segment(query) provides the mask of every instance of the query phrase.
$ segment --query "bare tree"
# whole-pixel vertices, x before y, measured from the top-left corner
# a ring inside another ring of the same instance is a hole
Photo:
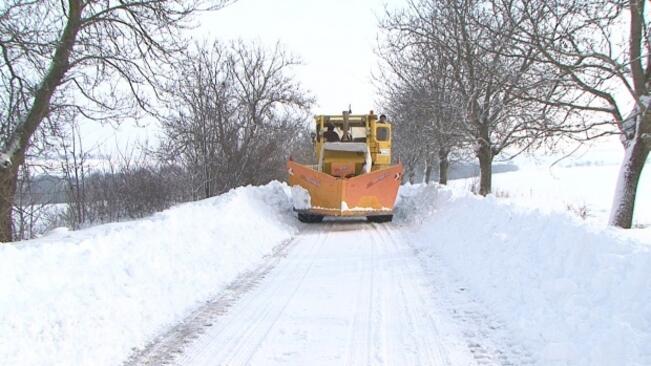
[[[507,16],[499,11],[492,0],[410,0],[406,9],[388,14],[382,26],[390,32],[396,33],[400,51],[414,49],[408,54],[430,58],[436,67],[431,69],[447,72],[450,81],[449,86],[457,106],[462,106],[457,117],[461,125],[459,131],[474,142],[473,148],[480,164],[480,194],[485,195],[491,192],[492,162],[495,156],[508,148],[515,147],[527,149],[549,135],[551,119],[545,110],[530,100],[522,97],[522,91],[538,87],[541,79],[537,77],[541,71],[535,68],[536,47],[519,44],[515,36],[523,16]]]
[[[394,155],[402,162],[405,171],[404,175],[409,183],[415,183],[418,172],[423,166],[428,166],[433,148],[432,147],[433,140],[424,132],[427,125],[427,118],[418,113],[420,111],[415,109],[411,103],[413,99],[406,96],[402,98],[396,93],[399,89],[391,87],[392,92],[385,103],[386,107],[386,111],[390,116],[392,121],[398,126],[393,134],[393,141]]]
[[[61,142],[60,170],[65,181],[67,198],[68,209],[70,216],[69,224],[72,229],[78,229],[83,224],[87,222],[87,213],[88,207],[87,203],[86,180],[89,173],[87,163],[89,156],[89,152],[84,150],[78,124],[74,121],[68,124],[70,128],[68,132],[60,136]]]
[[[161,152],[164,160],[181,164],[189,174],[192,199],[214,196],[222,172],[216,171],[217,157],[223,149],[229,151],[236,148],[237,130],[233,122],[236,116],[236,107],[233,83],[228,70],[226,56],[221,46],[217,43],[210,49],[199,47],[198,53],[188,53],[177,69],[179,77],[168,86],[168,102],[169,115],[161,122],[165,136]]]
[[[524,21],[518,24],[518,38],[521,45],[536,47],[538,56],[537,63],[555,71],[555,82],[548,92],[534,99],[545,106],[563,111],[581,122],[563,126],[566,130],[583,133],[583,138],[592,138],[611,133],[612,129],[598,127],[609,126],[620,132],[625,154],[621,167],[610,218],[610,224],[629,229],[632,224],[637,186],[651,147],[651,50],[647,2],[642,0],[589,2],[574,0],[563,0],[550,3],[540,0],[521,0],[516,2],[502,1],[498,3],[503,12],[522,14]]]
[[[166,160],[181,163],[192,177],[193,198],[210,197],[242,184],[258,184],[283,176],[285,161],[301,134],[307,111],[313,100],[291,76],[290,71],[299,62],[278,45],[269,50],[239,41],[227,45],[215,43],[210,46],[197,46],[197,50],[189,52],[185,62],[178,72],[179,78],[168,87],[169,101],[168,108],[170,112],[163,122],[165,138],[162,152]]]
[[[434,165],[438,160],[439,183],[447,184],[450,153],[461,147],[465,139],[459,115],[463,112],[463,106],[459,104],[452,85],[452,78],[442,54],[424,44],[419,35],[406,33],[397,26],[397,17],[389,14],[383,25],[383,41],[380,45],[383,65],[381,74],[377,81],[383,85],[384,98],[393,118],[400,126],[396,134],[397,150],[407,157],[414,157],[425,165],[424,181],[429,182]]]
[[[180,32],[195,11],[201,9],[215,9],[225,5],[223,0],[200,0],[106,1],[70,0],[57,3],[26,0],[10,0],[0,4],[0,84],[1,88],[0,107],[0,126],[2,145],[0,152],[0,241],[10,241],[12,236],[11,209],[15,193],[18,171],[25,161],[26,152],[37,130],[45,127],[43,121],[57,109],[72,108],[87,118],[98,119],[118,116],[135,106],[148,108],[147,90],[158,82],[157,64],[167,62],[173,54],[183,48]]]
[[[416,149],[419,159],[425,164],[424,181],[429,183],[431,174],[434,169],[433,165],[438,161],[439,184],[447,184],[450,154],[461,149],[466,141],[459,116],[464,108],[456,102],[454,91],[450,87],[451,80],[445,69],[445,64],[432,62],[435,58],[424,57],[420,60],[416,57],[401,58],[394,60],[385,59],[390,66],[393,74],[385,77],[390,79],[394,77],[386,91],[389,109],[394,115],[394,119],[400,126],[397,136],[398,150]],[[395,49],[395,45],[388,44],[393,50],[392,54],[406,54]],[[404,72],[411,69],[411,72]]]

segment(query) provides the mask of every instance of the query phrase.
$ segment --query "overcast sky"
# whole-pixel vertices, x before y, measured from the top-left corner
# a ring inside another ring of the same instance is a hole
[[[375,105],[376,93],[371,82],[371,70],[378,63],[375,54],[378,17],[383,13],[385,4],[398,4],[400,0],[340,0],[318,1],[294,0],[240,0],[226,8],[201,18],[201,26],[196,32],[211,39],[235,39],[240,38],[257,41],[271,47],[278,41],[303,61],[304,65],[296,69],[297,78],[318,98],[314,113],[339,113],[351,103],[354,113],[364,113],[371,109],[383,109]]]

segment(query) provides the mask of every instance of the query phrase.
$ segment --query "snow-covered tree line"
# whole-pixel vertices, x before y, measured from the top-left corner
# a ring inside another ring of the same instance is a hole
[[[515,154],[567,139],[585,140],[618,133],[626,151],[611,211],[611,225],[631,227],[638,181],[651,148],[650,92],[651,54],[647,3],[641,0],[588,2],[576,0],[408,0],[404,8],[387,11],[381,22],[380,52],[383,57],[381,79],[387,86],[383,96],[395,114],[394,120],[402,125],[396,142],[409,167],[410,160],[419,160],[430,168],[432,156],[438,157],[444,177],[448,154],[466,150],[475,154],[480,166],[480,195],[491,193],[491,167],[494,157],[502,153]]]

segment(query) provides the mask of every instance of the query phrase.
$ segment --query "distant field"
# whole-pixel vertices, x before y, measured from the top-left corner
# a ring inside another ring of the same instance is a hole
[[[499,198],[511,201],[515,204],[552,210],[566,210],[589,221],[599,224],[607,224],[622,154],[621,147],[609,145],[598,147],[578,154],[554,164],[558,157],[528,158],[519,158],[514,162],[520,170],[493,175],[493,193]],[[634,225],[639,228],[651,229],[651,163],[648,163],[639,184],[634,221]],[[450,185],[456,188],[469,189],[478,182],[477,178],[451,180]]]

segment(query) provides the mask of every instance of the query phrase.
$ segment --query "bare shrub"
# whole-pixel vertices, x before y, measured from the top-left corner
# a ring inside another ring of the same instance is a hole
[[[584,203],[582,204],[577,204],[569,203],[566,205],[566,209],[570,212],[574,214],[584,220],[592,216],[591,211],[588,205]]]
[[[503,190],[498,188],[494,188],[492,193],[495,197],[500,198],[509,198],[511,197],[511,193],[505,190]]]

